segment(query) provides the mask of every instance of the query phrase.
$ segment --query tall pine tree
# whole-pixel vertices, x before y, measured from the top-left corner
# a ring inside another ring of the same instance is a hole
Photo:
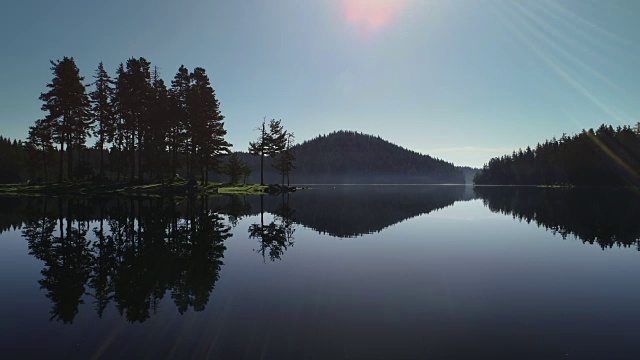
[[[201,178],[204,184],[208,182],[208,174],[210,169],[219,170],[220,160],[222,155],[228,153],[231,145],[223,139],[227,132],[224,128],[224,116],[221,114],[219,101],[215,98],[215,92],[211,86],[210,81],[204,68],[196,67],[191,75],[191,85],[189,89],[187,100],[187,107],[189,114],[190,121],[191,141],[192,146],[191,159],[195,159],[201,173]]]
[[[91,112],[94,122],[94,134],[97,138],[96,146],[100,151],[100,166],[99,173],[102,180],[104,177],[104,153],[105,143],[113,141],[115,134],[115,128],[114,113],[111,102],[114,95],[113,82],[104,67],[101,61],[94,77],[96,79],[94,83],[95,89],[90,95],[92,106]]]
[[[45,102],[41,110],[49,112],[45,119],[51,126],[54,141],[60,145],[59,181],[62,182],[63,164],[63,158],[62,154],[66,148],[68,163],[68,178],[73,179],[73,150],[76,145],[84,145],[90,124],[88,115],[89,105],[89,100],[83,83],[84,77],[81,76],[73,58],[64,57],[63,60],[51,61],[52,69],[54,76],[51,83],[47,84],[49,91],[41,94],[40,99]]]

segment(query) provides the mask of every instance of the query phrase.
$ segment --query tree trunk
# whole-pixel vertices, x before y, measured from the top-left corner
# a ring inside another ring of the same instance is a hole
[[[143,176],[143,152],[142,135],[143,135],[141,131],[138,131],[138,142],[137,140],[138,146],[138,179],[142,184]]]
[[[129,144],[130,152],[130,165],[131,169],[130,179],[132,184],[134,183],[135,177],[135,136],[132,132],[130,139],[130,146]]]
[[[47,163],[47,156],[46,149],[44,153],[43,151],[43,163],[44,171],[45,183],[48,182],[48,178]]]
[[[100,180],[102,180],[104,176],[104,144],[102,135],[101,134],[100,147]]]
[[[60,145],[59,158],[59,168],[58,179],[58,183],[60,183],[62,182],[63,172],[63,166],[64,144],[64,140],[63,140]]]
[[[260,184],[263,185],[264,185],[263,171],[264,169],[264,154],[262,151],[261,156],[261,177]]]
[[[68,166],[68,180],[73,180],[73,169],[72,171],[73,166],[72,163],[73,159],[73,155],[72,153],[73,149],[70,145],[70,143],[68,143],[67,146],[67,154],[68,160],[67,158]]]

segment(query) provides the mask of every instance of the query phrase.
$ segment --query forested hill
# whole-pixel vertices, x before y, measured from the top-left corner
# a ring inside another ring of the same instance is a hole
[[[494,158],[474,177],[474,183],[480,185],[488,184],[493,185],[572,185],[595,186],[640,186],[640,135],[638,130],[627,126],[615,128],[611,126],[602,125],[596,130],[590,129],[573,136],[564,135],[559,139],[553,139],[537,145],[534,149],[529,148],[498,158]]]
[[[297,145],[294,149],[296,167],[291,176],[291,181],[295,183],[454,183],[461,184],[465,183],[462,171],[450,163],[406,149],[375,136],[349,131],[338,131],[326,135],[322,135]],[[268,180],[278,181],[274,174]]]

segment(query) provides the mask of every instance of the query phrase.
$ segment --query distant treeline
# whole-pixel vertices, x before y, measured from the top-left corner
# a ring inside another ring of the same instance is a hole
[[[559,139],[553,139],[537,145],[534,150],[529,147],[519,150],[513,154],[491,159],[474,178],[474,183],[480,185],[572,185],[595,186],[617,186],[640,185],[640,136],[636,130],[627,126],[614,128],[610,126],[602,125],[596,130],[590,129],[573,136],[564,135]]]
[[[0,183],[16,183],[24,180],[27,176],[28,171],[25,166],[28,162],[28,156],[24,148],[23,143],[15,140],[11,141],[12,140],[0,136]]]

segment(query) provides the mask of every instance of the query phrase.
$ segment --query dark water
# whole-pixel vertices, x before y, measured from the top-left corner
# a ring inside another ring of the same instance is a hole
[[[343,186],[319,188],[282,196],[214,197],[203,199],[55,198],[0,198],[0,358],[20,358],[255,359],[640,359],[640,193],[626,190],[578,190],[482,187],[474,189],[455,186]]]

